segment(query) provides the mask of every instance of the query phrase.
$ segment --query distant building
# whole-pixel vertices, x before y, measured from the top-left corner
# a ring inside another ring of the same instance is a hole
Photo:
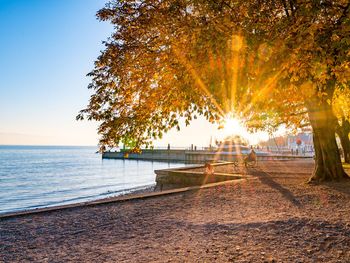
[[[311,131],[306,130],[296,135],[292,135],[280,136],[272,138],[264,142],[262,142],[259,144],[268,150],[273,152],[288,153],[296,155],[302,155],[308,153],[314,153],[313,139]]]
[[[307,133],[303,132],[293,136],[291,135],[287,136],[288,146],[289,149],[297,152],[298,150],[298,153],[313,152],[314,150],[313,142],[313,138],[312,133]]]
[[[258,143],[262,146],[267,147],[274,147],[287,148],[288,146],[287,136],[277,136],[279,137],[274,137],[269,139],[269,140],[262,142]]]

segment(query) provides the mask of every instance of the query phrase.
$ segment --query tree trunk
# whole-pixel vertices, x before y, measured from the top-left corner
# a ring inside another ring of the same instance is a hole
[[[344,159],[345,163],[350,163],[350,141],[349,139],[350,125],[349,121],[344,118],[342,118],[342,125],[337,124],[336,132],[338,135],[340,139],[344,155]]]
[[[350,163],[350,141],[348,135],[341,135],[343,136],[339,136],[343,150],[344,156],[344,162],[346,163]]]
[[[313,137],[315,152],[315,165],[314,170],[309,182],[320,182],[325,181],[340,180],[345,178],[349,178],[342,166],[340,155],[335,136],[335,129],[337,122],[337,120],[330,105],[325,101],[315,100],[307,104],[309,118],[313,131]]]

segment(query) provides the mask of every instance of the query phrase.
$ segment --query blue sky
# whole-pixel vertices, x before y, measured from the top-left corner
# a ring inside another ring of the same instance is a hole
[[[85,122],[76,122],[75,117],[79,110],[85,106],[91,93],[86,87],[89,81],[86,75],[93,67],[93,63],[103,48],[102,42],[112,33],[112,26],[105,22],[96,21],[95,15],[96,11],[104,6],[104,1],[90,0],[0,0],[0,131],[0,144],[96,144],[96,124]]]
[[[84,121],[76,122],[75,117],[79,111],[87,105],[91,91],[86,88],[90,80],[85,76],[93,67],[93,63],[103,48],[102,41],[107,39],[112,32],[113,28],[109,23],[96,20],[95,14],[107,2],[102,0],[0,0],[0,133],[0,144],[35,145],[94,145],[98,144],[97,123]],[[172,131],[155,144],[164,146],[169,143],[174,146],[187,146],[191,144],[205,146],[209,145],[210,137],[219,138],[232,131],[218,132],[215,126],[208,123],[202,119],[198,119],[190,127],[183,129],[180,133]]]

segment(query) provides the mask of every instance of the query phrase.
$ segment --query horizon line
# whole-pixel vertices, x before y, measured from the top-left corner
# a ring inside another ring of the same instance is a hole
[[[53,145],[49,144],[0,144],[0,148],[2,146],[42,146],[46,147],[44,146],[51,147],[98,147],[98,145],[57,145],[51,144]]]

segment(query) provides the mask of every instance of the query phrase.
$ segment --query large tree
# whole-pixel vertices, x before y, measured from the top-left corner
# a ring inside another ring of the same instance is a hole
[[[337,89],[334,96],[333,101],[333,108],[338,120],[335,130],[339,137],[343,152],[344,160],[346,163],[350,163],[350,141],[349,137],[350,129],[350,89],[343,89],[341,90]]]
[[[106,48],[95,63],[95,68],[90,74],[92,80],[90,87],[95,91],[87,108],[79,114],[78,119],[87,118],[101,121],[99,132],[102,136],[100,143],[104,145],[116,145],[124,138],[135,138],[139,145],[149,144],[152,139],[161,137],[163,132],[178,126],[178,119],[181,115],[188,123],[199,114],[203,114],[211,122],[219,121],[227,114],[233,112],[245,120],[252,129],[264,129],[282,124],[292,127],[310,124],[313,129],[316,158],[316,164],[312,179],[316,181],[336,179],[347,177],[342,167],[335,137],[336,118],[331,104],[336,86],[341,88],[348,85],[350,58],[350,23],[349,19],[350,7],[349,0],[309,0],[269,0],[265,1],[221,0],[138,0],[124,1],[120,0],[110,2],[98,12],[98,19],[110,21],[115,27],[114,33],[106,43]]]

